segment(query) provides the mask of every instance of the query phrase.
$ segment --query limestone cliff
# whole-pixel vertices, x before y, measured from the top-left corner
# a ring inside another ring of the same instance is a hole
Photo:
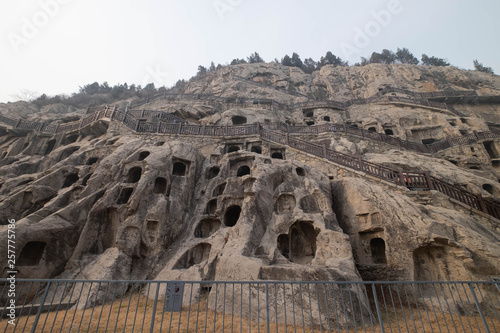
[[[46,124],[60,126],[84,116],[87,110],[76,110],[57,105],[41,110],[25,102],[0,105],[3,117],[46,122],[29,129],[0,121],[0,237],[6,239],[7,219],[16,219],[18,277],[44,278],[200,280],[483,280],[500,274],[500,220],[437,191],[421,191],[406,179],[410,172],[423,172],[494,204],[500,201],[500,140],[497,132],[500,80],[498,76],[450,68],[402,65],[371,65],[363,67],[325,67],[309,76],[298,69],[274,64],[232,65],[189,82],[181,97],[169,98],[163,96],[131,109],[124,100],[112,110],[125,110],[122,122],[110,117],[54,134],[41,131]],[[356,169],[265,138],[255,133],[227,135],[228,126],[258,124],[269,126],[278,122],[288,138],[299,138],[379,166],[404,170],[406,184],[377,179]],[[424,145],[452,140],[458,144],[428,153],[404,148],[402,142]],[[190,122],[184,125],[148,115],[143,110],[159,110]],[[346,107],[310,106],[310,101],[337,101]],[[333,129],[341,124],[362,130],[359,135]],[[439,97],[426,99],[428,106],[416,94],[434,92]],[[5,268],[6,249],[1,248],[0,261]],[[161,128],[171,126],[170,134],[158,133]],[[456,97],[460,92],[466,91],[471,97]],[[140,132],[141,124],[154,130]],[[198,96],[214,96],[211,101]],[[388,96],[401,97],[392,101]],[[127,122],[134,121],[134,129]]]

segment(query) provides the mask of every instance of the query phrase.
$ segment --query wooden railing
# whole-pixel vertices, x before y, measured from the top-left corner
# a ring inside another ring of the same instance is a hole
[[[315,134],[323,132],[336,132],[340,131],[373,139],[380,138],[380,141],[396,140],[402,147],[411,144],[402,140],[356,128],[343,125],[333,125],[327,124],[316,126],[290,126],[282,123],[266,124],[252,124],[240,126],[219,126],[188,124],[181,122],[163,122],[161,113],[153,113],[158,120],[157,122],[146,122],[133,118],[134,112],[124,111],[113,108],[107,107],[76,122],[58,125],[53,125],[22,120],[17,121],[4,117],[0,118],[8,124],[15,124],[15,128],[53,133],[62,133],[77,130],[103,118],[107,118],[121,122],[126,126],[134,131],[144,133],[157,133],[202,136],[225,137],[243,137],[251,135],[258,135],[264,140],[285,145],[310,154],[373,176],[411,189],[436,190],[445,194],[454,199],[494,217],[500,220],[500,205],[453,185],[431,176],[427,173],[398,170],[362,160],[360,156],[355,156],[344,154],[317,144],[290,135],[295,133],[306,134]],[[469,143],[473,140],[496,138],[500,137],[500,132],[484,132],[460,138],[446,140],[457,144]]]
[[[345,124],[340,124],[328,123],[319,125],[307,126],[291,126],[280,122],[278,123],[264,123],[259,125],[265,129],[276,130],[293,134],[316,134],[332,132],[339,132],[389,144],[398,147],[422,153],[434,153],[455,146],[474,143],[483,140],[500,138],[500,132],[496,131],[482,132],[475,132],[463,136],[455,137],[451,137],[429,144],[425,144],[413,142],[389,135],[370,131]],[[15,128],[50,133],[62,133],[76,130],[105,117],[110,118],[115,111],[113,119],[124,123],[132,129],[140,131],[144,128],[157,128],[159,125],[155,122],[148,124],[140,119],[151,118],[161,121],[187,124],[186,120],[160,110],[128,110],[128,107],[125,111],[119,110],[114,107],[107,106],[83,118],[79,121],[58,125],[27,121],[22,119],[16,120],[0,115],[0,121]]]
[[[309,100],[302,102],[291,104],[285,104],[272,99],[247,98],[235,97],[222,97],[206,94],[180,94],[160,93],[135,102],[130,105],[131,108],[135,108],[141,105],[162,99],[170,101],[180,101],[184,100],[195,101],[200,101],[217,106],[234,104],[251,106],[258,105],[262,107],[273,107],[291,111],[299,109],[324,108],[329,108],[342,110],[354,105],[361,105],[373,103],[399,103],[410,104],[423,107],[446,110],[456,115],[461,116],[457,110],[445,103],[430,101],[425,97],[423,97],[425,93],[419,93],[409,92],[414,98],[394,96],[389,96],[379,92],[374,96],[367,98],[352,99],[345,101],[323,100]],[[459,91],[447,91],[445,92],[439,92],[440,95],[454,97],[463,93]],[[305,95],[299,94],[299,97],[308,97]],[[264,85],[272,89],[273,86]],[[93,109],[88,109],[89,114]],[[465,96],[470,93],[464,93]]]

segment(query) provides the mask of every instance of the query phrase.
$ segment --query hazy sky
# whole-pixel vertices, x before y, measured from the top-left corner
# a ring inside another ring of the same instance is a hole
[[[152,81],[156,86],[171,85],[181,78],[188,79],[196,73],[198,65],[209,66],[211,61],[224,64],[235,58],[244,58],[256,51],[267,61],[297,52],[303,60],[309,57],[317,60],[329,50],[353,64],[362,56],[369,57],[373,51],[406,47],[418,58],[424,53],[446,59],[458,68],[473,69],[472,60],[477,59],[500,75],[500,0],[354,0],[350,1],[290,0],[149,0],[142,1],[119,0],[33,0],[11,1],[1,0],[0,5],[1,56],[0,67],[0,102],[5,102],[24,89],[50,95],[77,92],[79,87],[89,83],[106,81],[111,85],[124,82],[144,85]]]

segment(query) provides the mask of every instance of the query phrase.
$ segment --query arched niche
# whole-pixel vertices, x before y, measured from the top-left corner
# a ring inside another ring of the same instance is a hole
[[[284,213],[292,212],[294,209],[296,205],[296,200],[294,195],[290,194],[281,194],[277,200],[276,205],[276,212],[281,214]]]
[[[237,177],[241,177],[245,175],[249,175],[250,173],[250,167],[246,165],[243,165],[239,167],[237,171]]]
[[[29,241],[23,248],[16,262],[16,266],[38,266],[41,259],[43,255],[45,248],[47,244],[45,242],[37,241]]]
[[[156,194],[165,194],[167,187],[167,180],[163,177],[157,177],[155,180],[154,188],[153,192]]]
[[[495,190],[494,191],[494,187],[490,184],[483,184],[482,187],[484,190],[493,195]]]
[[[63,184],[62,188],[65,188],[70,186],[76,183],[79,179],[79,177],[77,173],[74,173],[67,175]]]
[[[211,245],[208,243],[200,243],[185,252],[179,259],[174,266],[173,269],[186,269],[190,267],[201,263],[209,259],[211,249]]]
[[[141,161],[148,157],[150,154],[150,152],[148,151],[143,151],[139,154],[138,161]]]
[[[186,164],[180,161],[176,161],[178,162],[175,162],[174,161],[172,174],[178,176],[184,176],[186,175],[186,171],[187,169]]]
[[[142,173],[142,168],[140,167],[131,167],[133,168],[129,169],[127,180],[128,183],[136,183],[140,180]]]
[[[317,203],[315,199],[312,195],[307,195],[300,199],[300,200],[299,204],[301,209],[306,213],[318,213],[321,211],[320,210]]]
[[[119,197],[117,201],[117,204],[126,204],[130,198],[133,192],[133,188],[122,188],[120,192]]]
[[[236,225],[236,224],[239,219],[241,212],[241,207],[237,205],[233,205],[228,208],[224,216],[224,225],[228,227],[232,227]]]
[[[242,125],[247,123],[247,118],[243,116],[239,116],[237,115],[232,117],[232,124],[235,125]]]
[[[257,145],[255,145],[251,147],[251,152],[259,154],[262,154],[262,147]]]
[[[228,153],[236,152],[240,150],[241,148],[239,146],[233,145],[231,146],[229,146],[228,149]]]
[[[199,222],[195,230],[194,235],[197,238],[206,238],[208,237],[220,229],[221,223],[219,219],[215,219],[209,218],[208,219],[204,219]]]
[[[314,228],[311,222],[305,221],[297,221],[289,229],[287,234],[282,234],[277,237],[277,246],[283,256],[287,258],[292,262],[300,264],[308,264],[314,259],[316,251],[316,241],[318,233]]]
[[[220,168],[216,166],[212,167],[211,167],[208,172],[208,179],[210,179],[214,178],[219,174],[220,170]]]
[[[382,238],[374,238],[370,240],[370,250],[373,262],[373,263],[378,264],[385,264],[387,263],[385,251],[386,251],[386,247],[385,242]]]
[[[279,152],[273,152],[271,156],[271,158],[278,159],[283,159],[281,160],[285,159],[283,157],[283,153]]]
[[[205,210],[205,214],[212,215],[213,215],[216,213],[217,207],[217,199],[213,199],[208,202]]]
[[[295,170],[297,175],[299,176],[303,176],[302,177],[306,175],[305,170],[303,168],[299,167],[298,166]]]
[[[226,183],[223,183],[219,185],[214,189],[213,194],[212,196],[215,197],[219,196],[223,194],[226,187]]]

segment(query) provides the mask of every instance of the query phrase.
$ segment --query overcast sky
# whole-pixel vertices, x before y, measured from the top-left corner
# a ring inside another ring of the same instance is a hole
[[[317,60],[329,50],[353,64],[363,56],[369,58],[373,51],[406,47],[419,59],[422,53],[447,59],[451,64],[464,69],[473,69],[472,60],[477,59],[500,75],[500,0],[355,0],[349,1],[327,0],[146,0],[142,1],[120,0],[33,0],[11,1],[1,0],[0,5],[1,56],[0,67],[0,102],[12,101],[14,96],[24,89],[50,95],[77,92],[79,87],[97,81],[101,83],[106,81],[111,85],[124,82],[144,85],[152,81],[157,86],[171,86],[179,79],[187,79],[196,74],[198,65],[209,66],[211,61],[224,64],[235,58],[244,58],[256,51],[267,61],[297,52],[303,60],[309,57]]]

